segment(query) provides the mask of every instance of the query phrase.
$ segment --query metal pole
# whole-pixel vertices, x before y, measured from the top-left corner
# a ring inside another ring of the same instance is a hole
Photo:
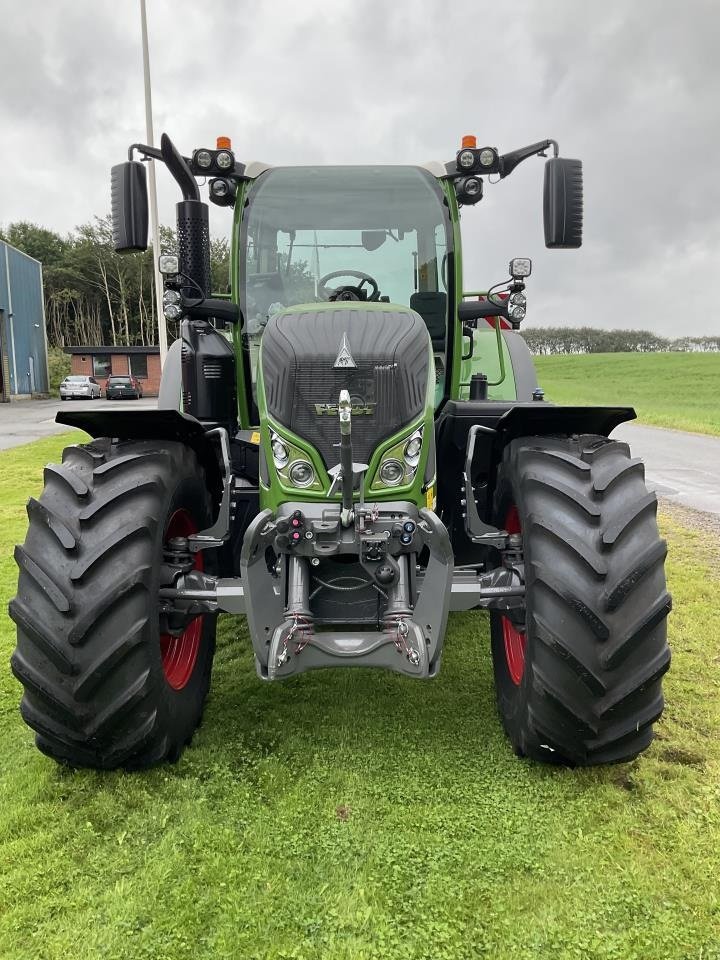
[[[149,159],[149,193],[153,251],[153,271],[160,354],[160,364],[163,368],[167,352],[167,333],[162,301],[163,293],[163,285],[159,267],[160,245],[155,170],[154,161]],[[147,25],[145,0],[140,0],[144,82],[146,129],[146,138],[148,146],[154,146],[154,141]]]

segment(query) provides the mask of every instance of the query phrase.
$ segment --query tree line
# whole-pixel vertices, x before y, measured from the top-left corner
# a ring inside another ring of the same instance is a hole
[[[630,352],[715,352],[720,351],[720,336],[666,338],[647,330],[610,330],[588,327],[532,327],[522,330],[522,334],[532,353],[538,355]]]
[[[42,263],[48,344],[52,347],[75,345],[157,345],[157,320],[153,287],[153,250],[118,256],[113,250],[111,216],[107,215],[80,226],[66,236],[31,223],[17,221],[0,231],[0,238]],[[211,240],[211,268],[214,293],[228,290],[229,245],[225,238]],[[162,253],[176,253],[175,231],[167,227],[160,227],[160,244]],[[168,323],[168,337],[171,341],[177,337],[176,324]]]

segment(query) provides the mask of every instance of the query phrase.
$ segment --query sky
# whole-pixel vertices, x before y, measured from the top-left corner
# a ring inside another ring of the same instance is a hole
[[[168,132],[186,156],[194,147],[214,145],[216,135],[230,135],[237,158],[279,164],[412,163],[453,158],[465,133],[504,152],[548,137],[559,140],[561,155],[583,159],[585,186],[585,239],[581,250],[545,250],[542,223],[542,159],[531,158],[500,184],[486,186],[484,200],[463,212],[465,289],[476,289],[504,279],[511,256],[532,257],[526,325],[642,327],[667,336],[718,334],[720,321],[713,283],[720,266],[720,53],[720,4],[715,0],[526,0],[490,4],[484,0],[210,0],[147,0],[155,133]],[[52,5],[45,0],[0,0],[3,66],[0,75],[0,225],[26,219],[62,233],[109,210],[109,167],[125,159],[129,143],[146,140],[138,1],[80,0]],[[173,224],[176,189],[168,173],[157,171],[161,222]],[[229,211],[211,207],[212,232],[228,234]]]

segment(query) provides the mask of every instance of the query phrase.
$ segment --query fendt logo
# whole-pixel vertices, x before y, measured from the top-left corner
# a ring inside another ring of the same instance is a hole
[[[343,332],[343,337],[336,360],[334,365],[334,369],[339,369],[356,368],[356,364],[350,351],[347,339],[347,334]]]
[[[351,412],[352,416],[371,416],[375,413],[376,403],[367,403],[360,399],[356,398],[351,398]],[[337,417],[339,414],[339,407],[337,403],[315,403],[314,407],[317,416],[326,416]]]

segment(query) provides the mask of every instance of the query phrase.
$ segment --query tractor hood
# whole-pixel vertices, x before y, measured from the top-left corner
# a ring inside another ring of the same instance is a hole
[[[431,344],[425,323],[415,311],[392,304],[355,303],[304,304],[273,315],[268,323],[262,339],[261,360],[262,382],[269,416],[315,446],[329,468],[338,463],[338,400],[341,389],[349,390],[353,407],[353,444],[355,460],[367,463],[378,444],[424,413],[428,391],[428,379],[432,362]]]

